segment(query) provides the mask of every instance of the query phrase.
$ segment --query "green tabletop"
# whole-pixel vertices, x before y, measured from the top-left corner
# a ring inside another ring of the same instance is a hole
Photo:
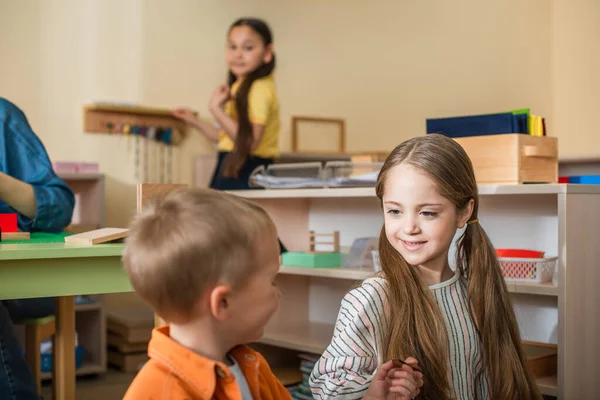
[[[63,243],[65,237],[72,235],[73,234],[64,232],[59,233],[32,232],[29,239],[4,239],[1,243],[9,244],[30,243]]]
[[[45,242],[21,241],[17,243],[1,242],[0,247],[0,299],[7,299],[41,297],[115,293],[132,291],[128,278],[123,269],[121,259],[124,247],[123,243],[113,244],[85,245],[64,243],[64,240],[51,243]]]

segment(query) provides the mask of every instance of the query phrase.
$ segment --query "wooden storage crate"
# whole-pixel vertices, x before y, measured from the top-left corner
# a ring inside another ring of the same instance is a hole
[[[536,137],[524,134],[500,134],[482,136],[458,138],[454,139],[465,149],[474,166],[477,184],[510,184],[533,183],[558,183],[558,148],[557,137]]]
[[[140,307],[132,306],[132,307],[115,310],[111,310],[108,314],[107,319],[107,358],[108,364],[112,365],[125,372],[137,372],[140,366],[148,360],[147,351],[148,343],[150,339],[154,321],[152,311],[144,307]]]

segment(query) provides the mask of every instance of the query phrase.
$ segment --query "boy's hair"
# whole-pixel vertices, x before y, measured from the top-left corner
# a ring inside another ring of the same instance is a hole
[[[137,216],[131,224],[124,251],[123,262],[133,287],[143,300],[147,302],[158,315],[168,322],[183,323],[192,318],[197,301],[210,287],[220,283],[228,284],[235,288],[243,285],[257,264],[255,260],[255,246],[258,238],[270,230],[275,233],[275,227],[271,219],[262,208],[240,197],[220,191],[208,189],[180,189],[155,200]]]
[[[426,173],[437,187],[438,192],[453,203],[458,211],[463,211],[472,198],[474,205],[470,220],[474,222],[467,225],[458,243],[456,268],[468,281],[467,297],[470,316],[476,327],[483,346],[484,369],[489,383],[490,399],[527,399],[540,398],[537,386],[526,366],[525,358],[521,347],[519,330],[506,286],[493,245],[482,227],[477,222],[479,203],[478,189],[472,164],[464,149],[454,139],[438,134],[430,134],[408,140],[396,147],[387,158],[380,172],[376,187],[376,195],[382,202],[388,173],[392,168],[404,163]],[[420,281],[415,271],[393,247],[387,239],[384,226],[381,231],[379,242],[380,262],[387,281],[390,304],[395,316],[388,323],[387,335],[384,345],[385,359],[403,359],[409,356],[417,357],[426,380],[420,395],[428,399],[450,399],[450,383],[448,379],[448,360],[447,335],[443,317],[431,292]]]

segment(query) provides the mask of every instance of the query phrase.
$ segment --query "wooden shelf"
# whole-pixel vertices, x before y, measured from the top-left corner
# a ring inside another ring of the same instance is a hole
[[[76,376],[81,376],[99,374],[105,373],[107,369],[106,367],[99,364],[84,363],[81,367],[76,370]],[[44,372],[40,375],[42,380],[47,380],[52,379],[52,372]]]
[[[330,268],[316,268],[287,266],[280,266],[279,274],[319,277],[338,279],[357,280],[357,281],[366,279],[370,277],[375,276],[376,272],[372,270],[362,269]],[[558,288],[550,282],[546,283],[523,283],[507,282],[508,292],[515,293],[551,296],[558,296]]]
[[[333,335],[334,325],[332,324],[306,322],[302,323],[292,324],[285,326],[267,326],[264,335],[258,342],[261,343],[285,348],[289,349],[317,354],[322,354],[325,349],[330,342]]]
[[[365,188],[337,188],[333,189],[325,188],[288,189],[249,190],[237,191],[229,191],[229,192],[246,198],[267,199],[303,198],[328,198],[351,197],[375,197],[375,190],[372,186]]]
[[[375,187],[362,187],[360,188],[317,188],[295,189],[279,189],[232,191],[228,192],[247,198],[260,199],[310,198],[369,197],[375,197]],[[523,184],[521,185],[479,185],[479,192],[480,196],[495,195],[552,194],[570,193],[589,194],[600,193],[600,185],[568,184]]]
[[[144,126],[168,127],[172,129],[171,136],[171,144],[176,145],[181,143],[186,126],[184,122],[177,118],[172,114],[172,110],[164,108],[157,108],[132,105],[116,105],[110,104],[98,103],[84,106],[83,111],[83,131],[89,133],[97,133],[116,134],[121,135],[130,133],[116,132],[114,130],[117,125]]]
[[[333,268],[313,268],[305,267],[285,266],[281,266],[279,272],[281,274],[322,277],[355,280],[362,280],[375,275],[375,271],[371,270],[359,269]]]
[[[95,104],[84,105],[84,111],[93,111],[106,112],[130,114],[134,114],[158,116],[163,116],[172,117],[172,109],[150,107],[135,105],[125,105],[102,103],[95,103]]]
[[[101,173],[58,173],[57,176],[64,180],[68,180],[72,181],[79,180],[92,180],[103,179],[105,174]]]
[[[557,397],[557,376],[550,376],[548,377],[543,377],[536,380],[541,392],[544,395]]]
[[[552,282],[542,283],[523,283],[507,282],[507,285],[509,292],[514,293],[530,294],[535,295],[554,296],[558,296],[559,292],[558,287],[553,285]]]

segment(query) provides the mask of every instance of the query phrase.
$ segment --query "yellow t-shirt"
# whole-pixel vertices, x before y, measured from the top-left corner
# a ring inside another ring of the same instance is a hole
[[[279,106],[275,83],[271,74],[266,77],[258,79],[252,83],[248,96],[248,110],[251,123],[256,124],[265,125],[264,133],[258,147],[250,154],[265,158],[275,158],[279,156],[279,145],[278,143],[280,131]],[[218,145],[219,151],[232,151],[234,147],[234,142],[221,130]],[[235,106],[234,99],[226,102],[225,109],[226,114],[237,120],[237,112]],[[236,93],[239,86],[239,81],[233,84],[231,89],[232,97]]]

